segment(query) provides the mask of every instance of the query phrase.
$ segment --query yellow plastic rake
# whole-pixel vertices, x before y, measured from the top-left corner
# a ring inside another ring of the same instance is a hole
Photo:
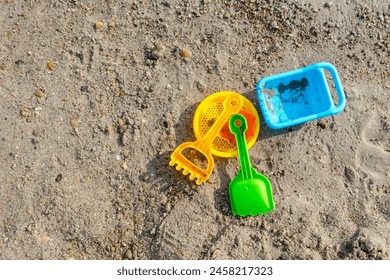
[[[219,134],[219,132],[232,115],[238,113],[244,104],[244,100],[242,96],[236,93],[229,93],[226,97],[223,103],[223,110],[219,117],[215,121],[207,133],[201,138],[194,142],[186,142],[178,146],[171,155],[171,159],[169,163],[172,166],[176,165],[178,171],[182,170],[184,175],[190,174],[189,179],[192,180],[196,179],[196,184],[199,185],[208,179],[214,167],[214,161],[211,152],[212,144],[214,140]],[[182,152],[186,150],[194,150],[203,155],[207,162],[207,167],[205,168],[187,158]]]

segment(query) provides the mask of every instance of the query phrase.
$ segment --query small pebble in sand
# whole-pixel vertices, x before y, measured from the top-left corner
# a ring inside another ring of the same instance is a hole
[[[108,24],[108,28],[110,29],[114,29],[116,26],[115,22],[114,21],[110,21]]]
[[[88,86],[86,85],[84,85],[80,87],[80,90],[83,92],[88,92]]]
[[[30,117],[31,115],[31,114],[30,110],[26,108],[22,108],[20,111],[20,115],[24,117]]]
[[[126,259],[131,260],[133,258],[133,254],[131,250],[129,249],[128,249],[125,254]]]
[[[162,194],[160,200],[160,204],[162,205],[166,205],[168,201],[168,199],[166,195]]]
[[[54,70],[56,66],[54,62],[50,60],[49,60],[47,64],[47,68],[51,71],[53,71]]]
[[[124,125],[125,123],[123,119],[118,119],[117,122],[118,125]]]
[[[212,0],[203,0],[204,5],[205,4],[208,4],[212,2]]]
[[[128,126],[123,119],[119,119],[118,118],[117,123],[119,126],[119,131],[120,133],[124,133],[128,128]]]
[[[211,256],[212,259],[216,259],[220,257],[221,253],[221,250],[220,249],[216,249],[212,254],[212,258]]]
[[[180,55],[185,59],[190,59],[192,56],[193,55],[191,51],[187,49],[181,49],[180,51]]]
[[[96,31],[97,30],[102,29],[104,25],[103,21],[97,21],[95,24]]]
[[[70,120],[70,124],[73,129],[77,128],[79,125],[79,120],[75,118],[73,118]]]
[[[41,89],[40,89],[36,91],[35,94],[36,96],[41,98],[42,97],[44,96],[44,91]]]
[[[317,123],[317,126],[321,128],[322,129],[326,129],[328,127],[327,123],[323,120],[319,120]]]
[[[197,81],[196,84],[197,88],[200,92],[205,93],[206,91],[206,84],[202,81]]]
[[[41,107],[36,107],[34,110],[36,115],[39,115],[41,112],[43,108]]]
[[[130,152],[128,149],[124,149],[122,153],[125,158],[127,158],[129,156]]]
[[[333,4],[333,2],[325,2],[324,5],[325,8],[330,8]]]
[[[159,59],[163,57],[165,53],[166,49],[166,47],[160,42],[156,42],[154,46],[151,54],[151,58],[154,59]]]
[[[56,182],[60,182],[61,181],[63,177],[62,174],[58,174],[55,180]]]
[[[122,168],[125,170],[129,169],[128,168],[128,166],[126,162],[125,161],[122,165]]]
[[[110,126],[106,126],[105,131],[106,135],[110,135],[112,132],[112,127]]]

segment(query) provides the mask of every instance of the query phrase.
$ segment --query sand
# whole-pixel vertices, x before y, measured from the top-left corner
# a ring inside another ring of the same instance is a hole
[[[386,0],[368,1],[225,1],[219,0],[173,1],[44,1],[40,0],[14,1],[2,0],[0,14],[0,202],[0,259],[390,259],[390,160],[389,6]],[[321,61],[330,62],[337,68],[347,97],[347,107],[340,114],[281,130],[271,130],[261,118],[260,136],[249,152],[253,166],[270,179],[274,190],[275,210],[264,216],[241,218],[231,213],[227,190],[238,169],[238,158],[216,158],[215,168],[209,179],[199,187],[168,165],[170,155],[180,143],[195,140],[192,121],[196,108],[203,99],[215,92],[228,90],[240,93],[253,102],[261,115],[255,91],[256,84],[260,78],[309,65]]]

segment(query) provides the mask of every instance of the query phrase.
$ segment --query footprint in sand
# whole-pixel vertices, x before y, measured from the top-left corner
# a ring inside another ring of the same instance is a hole
[[[204,245],[208,243],[215,235],[217,231],[217,226],[214,221],[215,211],[208,197],[202,194],[196,194],[192,199],[184,200],[178,203],[162,223],[159,228],[159,245],[157,243],[156,258],[161,259],[200,259],[204,258]]]
[[[231,260],[238,259],[268,259],[272,258],[268,246],[269,241],[267,236],[259,230],[250,227],[246,227],[235,225],[227,225],[218,231],[216,237],[210,250],[210,258],[213,259]]]
[[[384,113],[384,112],[379,111],[374,113],[373,117],[369,119],[362,132],[362,142],[359,146],[356,158],[356,163],[367,176],[370,179],[376,184],[387,185],[390,183],[390,115]]]

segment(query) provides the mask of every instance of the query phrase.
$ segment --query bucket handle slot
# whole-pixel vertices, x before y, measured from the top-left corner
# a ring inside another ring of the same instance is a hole
[[[337,114],[344,110],[346,104],[346,100],[344,92],[338,73],[336,69],[332,64],[325,62],[321,62],[317,64],[316,63],[316,68],[322,68],[326,70],[331,74],[334,84],[338,98],[338,103],[337,105],[332,107],[330,110],[332,114]]]

